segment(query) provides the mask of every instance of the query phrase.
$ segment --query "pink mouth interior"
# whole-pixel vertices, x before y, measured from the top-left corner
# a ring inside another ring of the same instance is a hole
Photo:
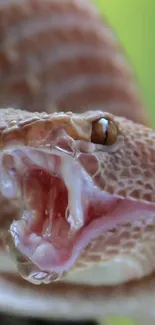
[[[6,175],[12,179],[12,186],[18,185],[21,189],[19,202],[23,202],[21,209],[21,218],[11,224],[10,230],[15,246],[20,253],[28,259],[29,263],[29,270],[26,276],[22,270],[21,275],[33,283],[49,282],[61,276],[63,272],[71,268],[74,264],[82,251],[90,241],[120,223],[131,219],[138,218],[147,213],[154,215],[155,205],[144,202],[138,202],[127,199],[123,199],[117,196],[111,195],[102,191],[93,183],[92,179],[76,159],[64,155],[42,152],[41,150],[30,148],[17,148],[19,149],[9,151],[9,155],[4,152],[4,156],[11,157],[11,169],[9,164],[4,164]]]

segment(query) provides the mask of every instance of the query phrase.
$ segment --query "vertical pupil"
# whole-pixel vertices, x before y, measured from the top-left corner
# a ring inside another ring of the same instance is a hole
[[[104,129],[105,135],[104,143],[105,145],[108,139],[108,124],[109,124],[108,120],[104,119],[103,121],[104,127]]]

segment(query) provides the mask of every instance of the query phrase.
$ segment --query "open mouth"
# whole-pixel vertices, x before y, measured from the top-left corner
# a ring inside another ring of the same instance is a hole
[[[60,277],[64,271],[72,267],[81,251],[81,250],[89,241],[92,236],[92,223],[102,215],[106,215],[107,211],[115,205],[117,200],[115,199],[108,201],[108,196],[102,200],[102,194],[93,183],[91,178],[86,172],[77,159],[65,154],[58,150],[53,153],[45,151],[41,149],[27,147],[5,150],[1,159],[1,168],[3,168],[4,181],[1,179],[1,190],[4,196],[11,200],[15,198],[18,200],[20,209],[19,217],[13,216],[14,220],[11,225],[9,231],[14,244],[14,251],[19,269],[23,276],[33,282],[46,282],[54,280]],[[88,237],[86,234],[86,227],[88,232]],[[6,183],[8,184],[6,190]]]
[[[82,165],[79,160],[72,156],[65,154],[58,150],[49,152],[43,149],[27,147],[17,147],[4,150],[1,159],[1,167],[3,171],[1,178],[1,193],[10,200],[16,199],[20,210],[19,217],[13,216],[13,221],[9,229],[10,238],[13,244],[9,244],[13,254],[15,255],[18,268],[21,275],[29,281],[37,284],[42,282],[47,283],[55,280],[61,277],[64,272],[72,268],[80,254],[90,241],[121,222],[127,220],[138,218],[147,213],[154,215],[154,205],[144,203],[140,203],[133,200],[132,205],[130,200],[106,193],[97,187]]]

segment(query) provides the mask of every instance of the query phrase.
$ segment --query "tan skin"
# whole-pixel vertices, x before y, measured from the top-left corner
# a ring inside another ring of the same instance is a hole
[[[148,181],[152,182],[154,155],[154,132],[142,126],[117,117],[115,115],[126,117],[142,124],[147,124],[143,111],[142,103],[133,79],[133,75],[128,66],[123,63],[124,57],[120,48],[113,38],[106,34],[105,23],[98,23],[98,15],[89,6],[85,8],[77,1],[69,1],[62,7],[62,2],[47,1],[43,9],[39,0],[33,2],[35,9],[37,8],[40,25],[44,18],[49,19],[57,14],[60,20],[57,33],[49,26],[45,31],[32,34],[32,38],[24,38],[21,25],[27,27],[26,22],[27,16],[31,22],[35,21],[36,10],[32,10],[33,5],[25,0],[24,5],[17,2],[18,14],[15,21],[11,3],[6,7],[0,4],[4,18],[8,17],[1,26],[2,36],[1,59],[3,70],[3,76],[0,81],[2,91],[0,97],[1,107],[16,106],[34,111],[43,110],[50,112],[56,110],[86,112],[90,107],[93,111],[98,107],[115,114],[114,117],[108,114],[104,116],[108,121],[108,138],[99,115],[93,120],[85,132],[86,138],[93,142],[104,142],[107,146],[117,142],[118,128],[126,144],[125,148],[129,148],[133,153],[133,143],[137,151],[141,142],[143,157],[142,161],[138,156],[136,162],[138,167],[148,153],[147,167],[142,164],[141,174],[145,184],[144,168],[151,172]],[[3,310],[33,316],[38,315],[44,318],[56,317],[61,318],[75,318],[102,317],[108,314],[123,314],[154,318],[153,311],[155,298],[153,292],[154,284],[153,267],[147,277],[110,287],[100,285],[98,286],[59,282],[59,283],[40,286],[35,286],[10,273],[6,265],[6,271],[1,273],[1,293],[2,297],[0,306]],[[82,52],[82,57],[78,54],[69,59],[61,58],[53,64],[51,71],[47,58],[47,47],[51,44],[51,52],[53,54],[58,43],[63,54],[61,45],[62,39],[68,47],[78,45]],[[18,112],[1,110],[1,124],[4,134],[9,122],[10,127],[17,126]],[[71,85],[78,74],[83,76],[83,70],[90,80],[96,77],[90,86],[85,88],[83,83],[79,89]],[[64,28],[65,23],[62,17],[64,12],[69,13],[70,17],[75,15],[78,22],[74,32],[70,29]],[[34,118],[38,114],[20,112],[21,118],[26,125],[28,119]],[[2,147],[9,142],[12,137],[12,132],[10,128],[2,140]],[[104,79],[97,84],[96,80],[110,75],[111,81],[106,86]],[[8,35],[17,36],[15,43],[8,43]],[[96,49],[94,57],[87,56],[91,46]],[[65,93],[67,80],[71,80],[69,94]],[[75,135],[77,129],[75,122],[74,129],[68,128],[71,136]],[[88,22],[88,29],[82,28],[81,19]],[[9,25],[18,27],[9,34]],[[85,253],[88,258],[91,251],[89,246]],[[33,65],[34,61],[38,64],[37,56],[38,54],[41,65]],[[141,185],[139,193],[145,192],[145,187]],[[37,128],[34,120],[32,127],[36,132]],[[154,186],[150,198],[153,203]],[[87,259],[83,258],[82,262],[87,266]],[[56,90],[49,94],[48,88]],[[83,43],[89,47],[84,51]],[[118,188],[116,178],[115,193]],[[77,140],[81,134],[76,133]],[[80,316],[77,308],[77,303],[80,310]],[[128,153],[124,151],[124,155],[126,158]],[[19,134],[14,133],[18,140]],[[130,196],[137,195],[137,191]],[[84,18],[80,19],[77,13]],[[94,21],[93,28],[90,27]],[[116,59],[117,54],[120,60]],[[143,268],[142,276],[145,273]],[[21,34],[18,33],[20,27]],[[107,175],[107,185],[109,180]],[[78,268],[78,263],[74,266]],[[130,190],[126,187],[126,191]]]

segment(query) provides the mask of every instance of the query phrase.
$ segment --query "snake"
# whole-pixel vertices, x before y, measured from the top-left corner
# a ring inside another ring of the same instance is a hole
[[[137,318],[154,320],[155,286],[154,276],[155,264],[155,162],[155,132],[150,128],[142,95],[139,89],[134,70],[117,37],[105,17],[101,17],[95,5],[86,0],[0,0],[0,171],[1,248],[0,255],[0,310],[9,314],[37,317],[45,319],[94,319],[111,315],[129,315]]]

